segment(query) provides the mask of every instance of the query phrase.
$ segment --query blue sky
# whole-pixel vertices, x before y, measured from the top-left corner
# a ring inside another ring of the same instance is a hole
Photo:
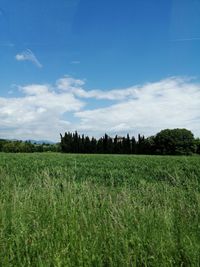
[[[140,132],[147,135],[154,134],[162,128],[185,127],[190,128],[196,135],[200,135],[200,111],[198,107],[200,94],[199,78],[200,38],[200,0],[100,0],[45,0],[41,1],[33,0],[0,0],[0,68],[1,72],[0,85],[0,137],[18,138],[22,139],[33,138],[39,139],[46,138],[57,140],[60,132],[77,129],[88,134],[99,136],[105,132],[112,134],[129,132],[134,135]],[[148,117],[153,111],[155,118]],[[55,126],[53,132],[52,122]]]

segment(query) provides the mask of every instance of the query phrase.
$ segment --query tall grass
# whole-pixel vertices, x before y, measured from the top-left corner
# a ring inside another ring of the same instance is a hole
[[[199,182],[200,168],[200,157],[166,157],[82,155],[39,154],[27,155],[0,154],[0,266],[141,266],[200,266],[200,186]]]

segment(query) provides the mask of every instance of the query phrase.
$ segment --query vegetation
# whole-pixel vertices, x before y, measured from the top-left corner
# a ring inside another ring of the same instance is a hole
[[[160,153],[163,154],[173,155],[177,154],[181,155],[182,154],[190,154],[195,151],[195,142],[193,134],[189,131],[185,129],[174,129],[172,130],[166,129],[157,134],[155,138],[155,143]]]
[[[24,153],[43,152],[60,152],[60,145],[58,144],[48,144],[44,143],[42,144],[32,143],[28,141],[25,142],[21,141],[16,141],[6,140],[0,139],[0,152],[15,153]]]
[[[77,132],[73,133],[65,133],[64,137],[61,134],[61,148],[62,152],[69,153],[92,153],[115,154],[142,154],[175,155],[190,155],[193,153],[200,153],[200,143],[198,139],[195,141],[194,137],[191,131],[184,129],[168,129],[160,131],[157,135],[146,138],[144,136],[138,135],[138,141],[134,137],[130,138],[128,133],[126,137],[120,137],[116,135],[114,139],[105,134],[105,136],[97,140],[94,137],[90,139],[89,137],[84,135],[80,136]]]
[[[200,213],[200,157],[139,156],[105,155],[73,155],[49,153],[19,154],[0,153],[0,266],[75,266],[160,266],[200,266],[200,229],[199,225]]]
[[[98,140],[94,137],[90,138],[84,135],[80,136],[77,132],[73,133],[68,132],[61,136],[61,142],[56,144],[49,144],[45,143],[41,144],[35,143],[28,141],[24,142],[22,141],[0,140],[0,152],[21,153],[46,152],[80,153],[107,154],[132,154],[167,155],[190,155],[194,153],[200,154],[200,139],[194,139],[193,133],[186,129],[161,130],[157,135],[146,138],[139,134],[137,141],[134,136],[131,139],[128,133],[126,137],[121,137],[117,135],[113,138],[110,137],[106,134]]]

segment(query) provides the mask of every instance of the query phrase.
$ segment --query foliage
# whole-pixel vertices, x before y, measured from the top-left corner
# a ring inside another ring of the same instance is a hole
[[[85,137],[84,135],[80,136],[77,132],[73,133],[67,132],[63,137],[61,134],[61,148],[62,152],[69,153],[92,153],[115,154],[147,154],[178,155],[190,155],[195,152],[195,144],[195,140],[193,135],[190,130],[184,129],[167,129],[163,130],[155,136],[153,136],[146,138],[144,136],[138,135],[138,140],[136,141],[134,137],[130,138],[128,134],[126,137],[120,137],[116,135],[115,138],[111,138],[106,134],[98,140],[93,137],[91,139],[87,136]],[[199,154],[199,145],[196,151]]]
[[[84,135],[80,136],[77,132],[73,133],[68,132],[63,135],[65,136],[60,135],[61,139],[60,143],[54,144],[40,144],[28,142],[4,140],[0,140],[0,152],[26,153],[39,152],[53,152],[76,153],[111,154],[141,154],[152,155],[156,154],[167,155],[190,155],[194,153],[200,154],[200,143],[199,139],[194,139],[193,135],[190,130],[184,129],[168,129],[160,131],[156,136],[151,136],[146,138],[139,134],[137,140],[133,137],[130,137],[128,133],[126,137],[117,135],[113,138],[106,134],[102,137],[98,139],[89,137]]]
[[[198,154],[200,154],[200,140],[198,137],[195,141],[195,146],[197,155]]]
[[[195,140],[193,135],[192,132],[186,129],[165,129],[167,130],[163,130],[156,135],[155,140],[156,147],[159,154],[178,155],[188,154],[188,155],[194,152],[195,152]]]
[[[200,157],[125,156],[117,155],[72,155],[48,153],[38,154],[8,154],[0,153],[0,186],[1,190],[0,199],[0,266],[111,266],[163,266],[200,266],[200,230],[199,226],[200,210]]]
[[[60,150],[60,145],[58,144],[32,144],[31,142],[25,141],[27,142],[19,141],[1,140],[0,141],[0,152],[15,153],[24,153],[43,152],[59,152]]]

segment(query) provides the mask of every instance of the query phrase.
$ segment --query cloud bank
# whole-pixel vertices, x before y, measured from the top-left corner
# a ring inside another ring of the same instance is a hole
[[[15,58],[18,61],[29,61],[31,62],[39,68],[42,68],[42,65],[31,50],[29,49],[25,50],[27,51],[23,51],[23,52],[16,55]]]
[[[187,128],[193,131],[196,136],[200,136],[200,84],[196,83],[192,80],[178,77],[173,77],[161,80],[161,81],[134,86],[127,88],[110,90],[106,91],[102,90],[85,90],[85,81],[68,76],[66,76],[56,81],[54,85],[40,84],[36,84],[21,86],[18,88],[22,95],[20,97],[6,98],[0,97],[0,138],[41,139],[59,140],[59,133],[76,130],[91,135],[100,136],[106,132],[111,135],[129,133],[133,135],[140,133],[147,136],[154,134],[162,129],[169,128]],[[104,107],[100,107],[106,99]],[[93,108],[89,107],[92,100]]]

